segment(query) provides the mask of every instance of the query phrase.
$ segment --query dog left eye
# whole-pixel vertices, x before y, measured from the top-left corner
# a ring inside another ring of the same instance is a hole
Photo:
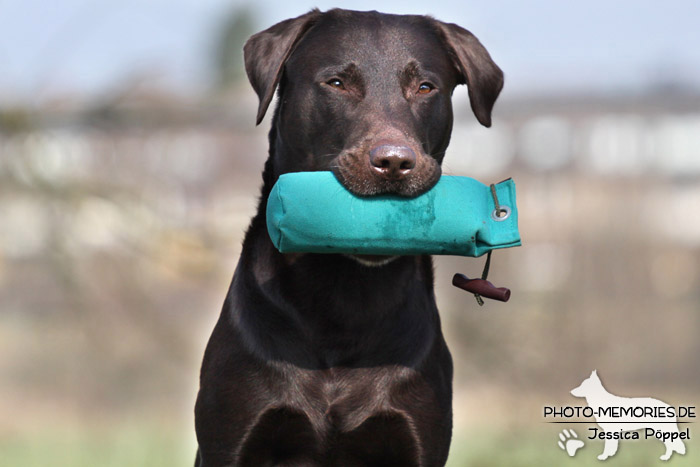
[[[435,88],[433,85],[427,82],[421,83],[417,91],[418,94],[427,94],[434,90]]]
[[[343,83],[340,79],[334,78],[325,83],[332,87],[337,89],[344,90],[345,88],[344,84]]]

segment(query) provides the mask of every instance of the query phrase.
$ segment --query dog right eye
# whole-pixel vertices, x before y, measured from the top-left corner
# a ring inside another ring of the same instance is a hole
[[[431,83],[425,82],[419,86],[417,93],[420,94],[428,94],[435,89],[435,85],[434,87]]]
[[[326,82],[328,85],[337,89],[344,90],[345,88],[343,83],[340,79],[334,78]]]

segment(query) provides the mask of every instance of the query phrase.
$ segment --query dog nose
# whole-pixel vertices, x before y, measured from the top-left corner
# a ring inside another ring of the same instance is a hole
[[[371,149],[369,155],[372,168],[385,178],[393,180],[397,180],[402,178],[408,174],[416,165],[416,153],[410,148],[405,146],[387,145],[381,145]]]

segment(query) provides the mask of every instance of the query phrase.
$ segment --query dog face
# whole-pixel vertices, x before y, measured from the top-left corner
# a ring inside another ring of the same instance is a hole
[[[427,17],[387,15],[374,12],[357,12],[333,10],[326,13],[314,11],[300,17],[280,23],[252,37],[245,46],[246,67],[251,82],[260,98],[258,122],[262,119],[277,85],[280,96],[273,129],[275,151],[271,152],[273,179],[286,172],[332,170],[343,185],[357,195],[368,196],[386,193],[415,196],[429,190],[438,180],[441,173],[440,165],[449,142],[452,125],[451,95],[457,84],[468,83],[472,108],[482,124],[489,126],[491,109],[503,83],[502,73],[475,37],[459,26],[445,24]]]

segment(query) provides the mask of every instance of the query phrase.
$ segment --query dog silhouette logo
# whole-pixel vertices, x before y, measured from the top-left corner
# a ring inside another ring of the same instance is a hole
[[[685,445],[682,440],[685,433],[679,431],[676,416],[672,406],[660,400],[648,397],[623,397],[612,394],[605,389],[595,369],[588,378],[570,392],[573,396],[584,398],[590,408],[600,429],[590,428],[593,433],[590,439],[597,438],[605,440],[603,453],[598,456],[598,460],[605,460],[616,453],[620,439],[640,439],[639,430],[644,430],[643,434],[645,438],[653,437],[660,440],[665,444],[666,452],[659,458],[665,461],[669,459],[674,452],[683,455],[686,451]]]

